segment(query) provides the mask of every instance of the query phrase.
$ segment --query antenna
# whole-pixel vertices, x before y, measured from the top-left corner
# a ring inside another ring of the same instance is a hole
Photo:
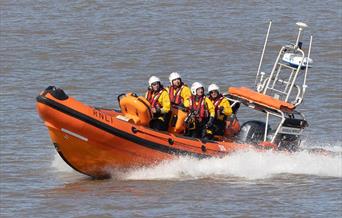
[[[310,41],[308,53],[306,64],[305,72],[304,77],[304,81],[302,87],[303,87],[302,98],[303,98],[305,92],[307,87],[306,83],[308,70],[310,57],[311,53],[312,41],[313,37],[311,34],[310,39]]]
[[[298,46],[299,40],[301,33],[304,28],[308,27],[308,25],[302,22],[297,22],[296,25],[300,27],[299,28],[297,39],[295,45],[297,48]]]
[[[258,77],[259,77],[261,67],[263,59],[263,58],[267,44],[268,39],[270,30],[272,24],[272,20],[270,20],[268,29],[265,40],[263,49],[260,60],[257,73],[255,81],[255,85],[256,85]]]

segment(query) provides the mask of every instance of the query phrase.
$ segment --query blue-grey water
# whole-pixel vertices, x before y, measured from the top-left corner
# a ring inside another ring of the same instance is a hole
[[[306,22],[309,26],[304,32],[304,47],[308,45],[309,34],[313,35],[312,57],[315,63],[308,76],[308,89],[304,102],[298,109],[304,112],[310,125],[305,133],[304,148],[322,148],[341,154],[342,148],[342,1],[221,1],[120,1],[98,0],[60,1],[17,1],[1,0],[0,5],[0,130],[0,217],[7,217],[338,217],[342,217],[342,155],[329,156],[309,153],[304,151],[294,154],[242,152],[220,159],[201,160],[182,158],[150,168],[137,169],[108,180],[92,180],[70,169],[57,154],[52,145],[46,129],[35,111],[35,97],[49,85],[56,85],[81,101],[94,106],[117,107],[116,95],[129,91],[141,93],[146,89],[148,76],[159,75],[166,85],[169,72],[179,71],[187,83],[202,81],[206,86],[215,81],[223,90],[230,86],[248,86],[252,88],[269,20],[273,21],[268,49],[265,56],[266,67],[272,63],[281,45],[295,41],[297,32],[296,21]]]

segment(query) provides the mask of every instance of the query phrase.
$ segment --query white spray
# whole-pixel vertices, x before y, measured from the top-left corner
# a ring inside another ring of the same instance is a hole
[[[190,157],[181,157],[174,160],[164,162],[152,167],[144,167],[132,170],[126,173],[120,175],[119,179],[128,180],[182,180],[208,178],[224,178],[239,177],[247,179],[263,179],[272,177],[281,174],[289,174],[308,175],[334,177],[342,178],[342,149],[341,142],[332,146],[310,146],[307,148],[322,148],[334,152],[335,155],[322,153],[312,153],[306,150],[293,153],[267,151],[263,152],[259,152],[252,150],[236,152],[223,158],[198,159]],[[72,172],[73,170],[56,154],[55,159],[51,166],[62,172]]]

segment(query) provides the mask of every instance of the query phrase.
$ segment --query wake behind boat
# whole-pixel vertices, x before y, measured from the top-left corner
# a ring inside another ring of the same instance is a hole
[[[271,26],[270,22],[256,78],[256,90],[243,87],[230,87],[224,96],[234,105],[240,104],[259,112],[265,116],[265,121],[247,121],[240,127],[233,119],[226,127],[224,137],[215,137],[215,140],[207,140],[183,136],[186,120],[190,114],[180,107],[172,108],[172,119],[169,125],[168,131],[157,131],[150,128],[148,123],[152,120],[151,106],[145,98],[132,93],[123,94],[118,96],[119,110],[98,108],[87,105],[69,96],[61,89],[51,86],[42,92],[37,98],[37,110],[48,129],[52,141],[56,149],[65,162],[77,171],[95,178],[108,177],[114,168],[125,169],[155,164],[179,156],[188,155],[200,158],[221,157],[238,150],[253,147],[259,150],[267,149],[295,151],[300,143],[300,137],[307,123],[303,115],[295,109],[303,102],[309,65],[305,60],[311,60],[310,55],[312,40],[311,35],[307,58],[302,48],[300,40],[302,29],[307,26],[302,23],[297,23],[299,30],[296,43],[282,47],[270,73],[260,72]],[[296,63],[290,63],[284,60],[290,54],[300,58],[300,62],[296,57]]]

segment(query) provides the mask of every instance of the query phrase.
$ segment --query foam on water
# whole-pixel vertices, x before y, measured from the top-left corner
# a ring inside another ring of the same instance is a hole
[[[268,151],[262,152],[258,152],[254,150],[250,150],[237,152],[222,158],[199,159],[191,157],[182,157],[169,161],[165,161],[155,166],[138,168],[122,174],[120,173],[119,179],[130,180],[182,180],[208,178],[221,178],[239,177],[247,179],[263,179],[282,174],[293,174],[337,177],[342,178],[342,148],[339,144],[331,146],[307,146],[307,148],[319,148],[334,152],[334,154],[319,153],[306,150],[293,153]],[[62,172],[72,172],[73,170],[56,154],[55,159],[52,164],[53,167]]]
[[[304,151],[292,154],[271,152],[258,152],[251,150],[247,151],[238,152],[223,158],[216,158],[200,160],[188,157],[182,157],[178,159],[162,163],[154,167],[137,169],[132,171],[126,175],[125,179],[190,179],[203,178],[242,177],[248,179],[259,179],[268,178],[278,174],[286,173],[293,174],[301,174],[323,176],[342,177],[342,161],[341,156],[330,156],[319,154],[315,154]]]

